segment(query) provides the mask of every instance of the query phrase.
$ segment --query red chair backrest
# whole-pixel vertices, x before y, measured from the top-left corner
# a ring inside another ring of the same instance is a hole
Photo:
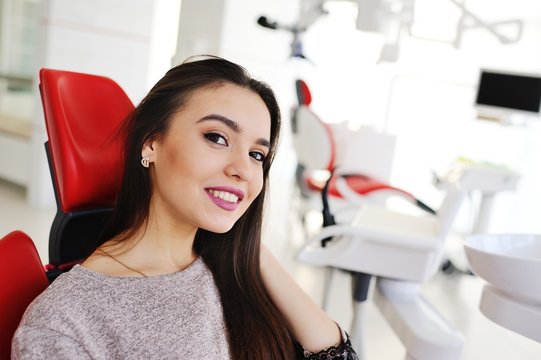
[[[311,172],[315,170],[331,170],[335,167],[336,155],[336,144],[332,128],[320,119],[310,107],[312,100],[312,96],[309,88],[306,82],[298,78],[295,82],[298,104],[293,110],[292,119],[293,144],[296,152],[298,163],[303,166],[306,171]]]
[[[57,202],[58,210],[51,229],[49,244],[50,277],[54,279],[55,273],[66,271],[75,262],[80,261],[90,254],[101,234],[115,201],[122,175],[122,158],[121,151],[123,142],[119,132],[121,124],[134,111],[134,106],[122,88],[112,80],[102,76],[48,69],[40,69],[40,90],[49,142],[46,145]]]
[[[116,137],[120,124],[134,108],[133,104],[119,85],[112,80],[105,77],[73,72],[48,69],[40,69],[40,87],[54,175],[59,206],[65,212],[82,209],[101,207],[109,207],[113,206],[121,175],[120,143]]]
[[[26,234],[20,231],[14,231],[0,239],[0,359],[9,359],[11,350],[11,340],[25,310],[32,300],[37,296],[47,287],[49,283],[42,264],[33,242]]]
[[[294,118],[296,130],[293,134],[293,144],[297,157],[298,162],[304,166],[306,171],[311,172],[315,170],[332,170],[336,164],[336,145],[333,133],[331,127],[325,123],[306,105],[300,105],[295,112]]]
[[[311,104],[312,98],[310,90],[307,84],[304,80],[298,78],[295,82],[297,97],[297,98],[299,105],[304,105],[308,106]]]

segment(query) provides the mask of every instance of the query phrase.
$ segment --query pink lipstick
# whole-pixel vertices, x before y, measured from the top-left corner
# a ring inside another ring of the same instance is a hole
[[[219,186],[215,187],[206,188],[205,190],[210,199],[214,204],[223,209],[229,211],[233,211],[237,209],[245,194],[240,190],[236,188],[225,186]]]

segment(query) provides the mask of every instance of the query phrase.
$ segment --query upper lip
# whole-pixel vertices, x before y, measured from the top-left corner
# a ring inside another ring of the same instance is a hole
[[[240,201],[244,198],[244,192],[241,190],[237,188],[229,186],[215,186],[211,187],[207,187],[206,190],[222,191],[231,193],[235,195],[239,198],[239,202]]]

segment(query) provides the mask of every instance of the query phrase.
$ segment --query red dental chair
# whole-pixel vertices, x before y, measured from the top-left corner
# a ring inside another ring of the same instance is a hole
[[[49,141],[45,145],[51,171],[57,205],[57,212],[51,229],[49,243],[49,272],[52,277],[66,270],[89,255],[104,226],[113,205],[121,177],[121,151],[118,135],[120,124],[134,109],[133,104],[119,85],[109,78],[86,74],[48,69],[41,69],[40,74],[40,89]]]
[[[47,287],[49,283],[43,266],[33,242],[26,234],[20,231],[13,231],[0,239],[0,345],[0,359],[9,359],[11,351],[11,340],[25,310],[29,303]]]
[[[27,306],[38,295],[60,274],[86,258],[92,250],[113,207],[121,176],[122,163],[120,139],[117,134],[121,123],[134,110],[134,106],[122,88],[112,80],[105,77],[65,71],[42,69],[40,73],[40,89],[48,137],[45,147],[49,163],[57,205],[57,212],[51,228],[49,240],[49,264],[44,267],[30,238],[20,231],[14,231],[0,240],[0,359],[9,359],[12,337]]]

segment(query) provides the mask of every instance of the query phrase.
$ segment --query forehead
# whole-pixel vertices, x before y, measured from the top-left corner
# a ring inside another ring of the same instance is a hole
[[[235,121],[239,126],[243,130],[258,134],[261,137],[269,138],[270,134],[271,124],[270,114],[266,105],[259,95],[253,90],[229,83],[224,83],[218,85],[214,84],[195,90],[191,95],[186,103],[177,114],[173,115],[173,125],[190,126],[195,124],[204,117],[213,114],[219,115]],[[174,121],[176,118],[182,118],[183,121]]]

